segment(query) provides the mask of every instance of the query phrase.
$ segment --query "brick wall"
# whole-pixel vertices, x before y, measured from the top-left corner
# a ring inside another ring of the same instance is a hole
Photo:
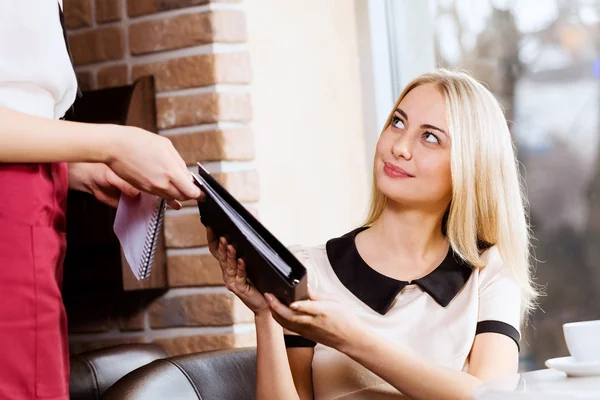
[[[258,178],[252,163],[254,156],[253,139],[248,124],[252,116],[248,85],[251,80],[249,57],[244,43],[247,35],[242,4],[235,1],[174,0],[64,0],[65,18],[78,78],[83,89],[90,90],[127,84],[144,75],[153,74],[156,78],[158,133],[170,138],[190,167],[201,160],[229,190],[253,212],[252,204],[259,200]],[[169,289],[165,291],[69,295],[65,300],[69,317],[71,350],[76,352],[123,342],[158,342],[173,354],[255,344],[251,313],[223,287],[218,265],[208,252],[204,230],[193,202],[188,202],[182,211],[167,210],[164,228],[167,247]]]

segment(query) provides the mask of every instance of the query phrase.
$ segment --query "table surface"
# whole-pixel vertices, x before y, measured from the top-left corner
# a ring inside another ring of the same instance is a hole
[[[483,385],[477,390],[474,396],[474,400],[484,400],[541,399],[548,400],[563,399],[567,400],[574,399],[600,399],[600,376],[586,377],[569,377],[563,372],[551,369],[545,369],[509,376],[489,384]]]

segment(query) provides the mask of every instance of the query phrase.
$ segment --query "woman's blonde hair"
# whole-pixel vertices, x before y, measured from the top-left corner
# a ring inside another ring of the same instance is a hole
[[[446,214],[445,231],[454,252],[476,268],[485,266],[479,246],[481,242],[497,246],[502,259],[511,270],[522,289],[522,317],[526,317],[533,307],[538,294],[532,281],[532,270],[530,252],[530,231],[526,215],[526,199],[518,168],[515,149],[502,108],[493,95],[481,84],[464,72],[445,69],[440,69],[421,75],[408,84],[401,94],[386,122],[383,130],[387,129],[398,105],[410,90],[424,84],[433,84],[445,98],[447,119],[451,140],[451,159],[452,199]],[[371,225],[381,216],[387,200],[386,196],[378,190],[374,174],[371,204],[366,225]]]

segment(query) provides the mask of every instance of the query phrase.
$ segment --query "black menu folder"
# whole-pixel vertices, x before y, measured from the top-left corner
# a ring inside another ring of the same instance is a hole
[[[205,193],[205,200],[197,202],[202,224],[211,228],[217,237],[223,236],[236,250],[236,257],[244,259],[248,278],[253,285],[263,294],[267,292],[273,294],[283,303],[288,305],[295,301],[308,299],[307,277],[306,269],[295,256],[222,186],[218,183],[202,165],[198,162],[198,174],[193,174],[196,185]]]

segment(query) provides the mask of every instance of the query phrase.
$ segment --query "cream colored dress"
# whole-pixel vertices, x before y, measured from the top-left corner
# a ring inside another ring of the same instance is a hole
[[[335,297],[353,309],[359,318],[375,332],[387,338],[398,346],[407,348],[430,362],[456,370],[467,370],[469,361],[469,355],[476,333],[493,332],[509,336],[519,343],[520,303],[520,288],[503,263],[496,248],[492,247],[484,252],[488,265],[479,271],[458,260],[451,251],[437,269],[427,276],[410,283],[396,280],[378,273],[366,264],[356,249],[354,238],[363,228],[359,228],[341,237],[328,241],[326,245],[311,247],[293,246],[289,248],[308,270],[309,285],[320,293]],[[395,388],[344,354],[327,346],[315,344],[312,365],[315,400],[343,399],[347,400],[372,399],[395,399],[403,397]],[[298,344],[298,337],[285,336],[288,347],[300,347],[312,345],[308,341]]]

